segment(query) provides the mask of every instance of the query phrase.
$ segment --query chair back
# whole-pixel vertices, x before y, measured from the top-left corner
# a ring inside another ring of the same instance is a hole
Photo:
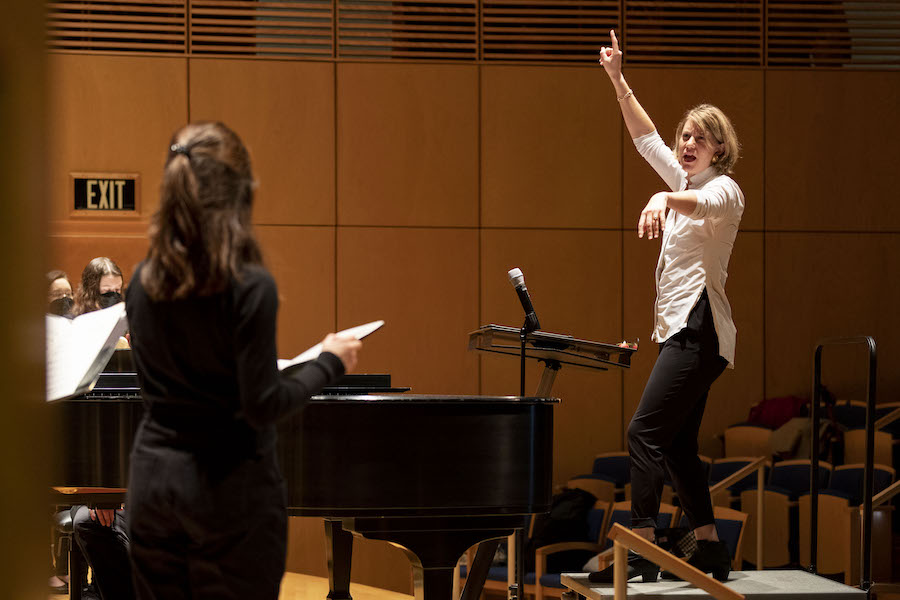
[[[839,466],[834,468],[828,488],[841,492],[848,497],[852,506],[857,506],[862,503],[863,491],[864,465],[859,463]],[[873,468],[873,493],[876,494],[888,487],[894,480],[895,472],[893,468],[884,465],[876,464]]]
[[[864,463],[866,454],[866,429],[853,429],[844,433],[844,464]],[[874,463],[892,466],[892,451],[893,441],[891,435],[884,431],[874,431]]]
[[[809,492],[810,486],[810,477],[811,461],[807,459],[799,459],[775,463],[772,467],[768,485],[786,490],[789,494],[791,500],[796,500],[801,494]],[[819,461],[818,468],[818,481],[819,489],[823,489],[827,486],[833,467],[827,462]]]
[[[772,452],[770,441],[772,433],[771,429],[756,425],[742,424],[729,427],[724,431],[724,451],[726,457],[766,456],[770,456]]]
[[[630,457],[627,451],[620,451],[618,452],[613,452],[598,454],[593,462],[592,473],[601,475],[613,481],[618,488],[624,488],[625,484],[630,483]]]
[[[595,496],[596,500],[612,504],[615,500],[616,487],[614,482],[603,475],[593,474],[587,474],[574,477],[567,482],[567,487],[574,489],[580,489],[586,491]]]
[[[838,400],[833,407],[833,414],[836,422],[848,429],[855,429],[865,427],[866,421],[867,403],[863,401],[853,400]]]

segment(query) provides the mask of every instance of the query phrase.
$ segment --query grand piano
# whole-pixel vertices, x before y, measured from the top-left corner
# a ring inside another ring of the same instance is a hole
[[[549,510],[551,496],[553,407],[557,400],[551,398],[423,395],[391,392],[390,377],[350,376],[313,399],[302,413],[283,422],[279,428],[279,455],[288,490],[288,514],[324,517],[328,540],[329,599],[348,599],[353,532],[369,538],[390,541],[404,548],[411,560],[416,597],[431,600],[450,600],[452,572],[459,557],[474,543],[505,537],[524,526],[529,515]],[[105,374],[89,395],[52,404],[62,428],[62,454],[53,480],[72,493],[72,501],[117,504],[127,486],[128,456],[142,408],[133,372]],[[125,353],[117,360],[127,362]]]
[[[287,485],[287,506],[290,515],[323,517],[325,525],[331,600],[348,600],[353,534],[392,542],[406,551],[413,569],[416,600],[451,600],[452,572],[460,556],[472,545],[491,540],[480,547],[467,579],[465,598],[477,598],[489,561],[500,539],[523,530],[530,515],[550,510],[552,485],[553,409],[558,400],[549,396],[550,384],[563,363],[602,369],[612,366],[628,368],[633,348],[580,340],[567,336],[534,332],[528,337],[528,356],[546,362],[538,396],[444,396],[394,392],[389,376],[350,375],[312,399],[304,411],[279,425],[279,457]],[[128,457],[142,409],[129,351],[117,351],[115,373],[106,373],[88,396],[53,403],[63,427],[63,454],[54,480],[72,490],[89,490],[87,501],[116,503],[127,485]],[[517,329],[488,325],[470,334],[470,349],[511,354]]]

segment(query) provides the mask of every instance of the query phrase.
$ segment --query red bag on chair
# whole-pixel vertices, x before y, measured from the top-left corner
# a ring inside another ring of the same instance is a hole
[[[775,429],[779,428],[793,418],[803,414],[805,406],[809,403],[808,399],[795,396],[785,396],[776,398],[767,398],[751,407],[748,419],[748,423]]]

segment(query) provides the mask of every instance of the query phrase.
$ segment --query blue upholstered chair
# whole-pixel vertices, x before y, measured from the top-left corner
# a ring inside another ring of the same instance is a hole
[[[542,600],[545,596],[559,598],[564,590],[560,580],[560,573],[550,573],[546,571],[548,556],[567,551],[584,551],[598,553],[603,549],[599,542],[605,534],[610,507],[610,502],[599,500],[588,513],[587,522],[590,539],[595,541],[560,542],[536,549],[535,564],[535,571],[527,572],[524,577],[525,587],[524,594],[535,594],[535,600]],[[505,592],[509,586],[511,565],[490,567],[484,587],[485,590]],[[460,569],[460,582],[464,582],[468,568],[463,565]],[[471,561],[475,552],[469,552],[469,560]]]
[[[824,574],[843,573],[845,584],[859,583],[859,552],[860,544],[859,507],[862,501],[862,492],[864,467],[861,463],[835,467],[827,488],[820,491],[818,504],[817,559],[817,571]],[[884,569],[890,576],[891,518],[891,506],[883,505],[873,512],[872,543],[873,577],[882,577]],[[802,566],[810,563],[810,497],[808,493],[799,497],[799,559]],[[895,472],[892,468],[882,465],[874,465],[874,478],[873,485],[875,494],[889,486],[894,481]],[[886,569],[880,567],[886,563]]]
[[[574,477],[567,482],[567,487],[581,489],[591,493],[599,501],[610,503],[614,503],[617,489],[615,481],[605,475],[592,473]]]
[[[628,451],[617,451],[598,454],[595,458],[591,472],[605,477],[615,483],[617,490],[624,490],[625,485],[630,482],[630,457]]]
[[[769,481],[769,486],[787,491],[792,501],[796,501],[801,494],[809,492],[811,462],[808,458],[778,462],[772,466]],[[831,464],[819,460],[818,467],[818,481],[820,489],[825,489],[830,478],[833,468]]]
[[[772,466],[768,484],[765,489],[763,566],[767,568],[772,567],[780,567],[795,563],[799,560],[798,549],[799,530],[797,501],[799,496],[809,492],[811,460],[806,459],[777,462]],[[749,533],[744,545],[745,561],[755,565],[757,560],[756,516],[757,510],[757,489],[748,489],[740,494],[741,511],[748,514]],[[832,470],[832,465],[820,460],[818,470],[819,489],[826,489]]]

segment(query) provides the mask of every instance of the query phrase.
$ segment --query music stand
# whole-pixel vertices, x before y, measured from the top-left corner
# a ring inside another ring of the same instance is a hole
[[[611,367],[630,368],[632,354],[637,351],[637,347],[623,346],[579,339],[572,336],[539,331],[525,333],[525,328],[520,328],[491,324],[470,333],[468,349],[522,357],[524,382],[524,358],[532,358],[544,363],[545,367],[535,397],[549,397],[556,376],[563,364],[606,371]],[[489,542],[480,546],[469,572],[462,600],[474,600],[479,595],[487,573],[487,563],[491,558],[498,542]],[[510,598],[524,600],[524,532],[516,529],[515,540],[516,566],[516,579],[515,590],[511,590]],[[481,552],[481,546],[485,546],[486,552]]]
[[[611,367],[630,368],[632,355],[638,348],[580,339],[567,335],[538,331],[525,334],[525,356],[543,362],[545,366],[536,394],[537,397],[549,397],[558,370],[564,365],[571,365],[606,371]],[[473,350],[517,356],[521,355],[521,329],[490,323],[469,334],[469,350]]]

